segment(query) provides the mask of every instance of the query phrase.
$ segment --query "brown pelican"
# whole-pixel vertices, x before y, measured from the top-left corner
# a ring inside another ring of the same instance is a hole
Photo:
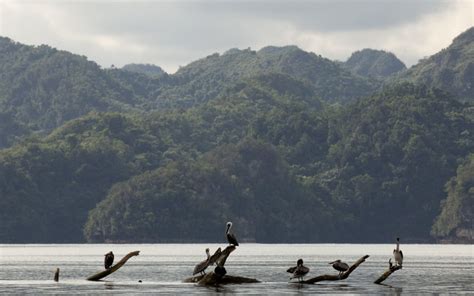
[[[396,249],[393,250],[393,253],[396,264],[401,266],[403,261],[403,254],[401,250],[399,248],[399,239],[397,236],[397,242]]]
[[[104,261],[104,265],[105,269],[109,269],[112,265],[114,260],[114,255],[112,251],[110,251],[110,252],[104,255],[105,256]]]
[[[194,275],[199,274],[197,273],[205,274],[205,273],[206,268],[210,265],[210,258],[209,247],[208,249],[207,247],[205,251],[207,255],[207,259],[197,264],[194,269],[193,274]]]
[[[309,268],[308,268],[303,265],[303,261],[302,259],[298,259],[297,261],[297,265],[294,267],[289,268],[287,271],[288,273],[292,273],[294,275],[289,279],[298,278],[299,281],[302,281],[304,276],[309,272]]]
[[[331,264],[333,268],[339,271],[339,275],[341,275],[341,274],[349,269],[349,265],[347,263],[341,262],[341,260],[337,259],[339,260],[334,261],[328,264]]]
[[[234,234],[230,232],[230,230],[232,226],[232,222],[227,222],[226,228],[227,226],[226,235],[227,239],[230,245],[236,246],[240,246],[239,245],[236,238]]]
[[[214,264],[219,258],[222,252],[220,246],[210,258],[209,260],[209,264],[210,266]]]

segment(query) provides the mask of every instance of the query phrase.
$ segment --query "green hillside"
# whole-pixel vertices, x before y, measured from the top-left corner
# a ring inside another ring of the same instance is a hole
[[[350,57],[343,65],[346,68],[355,74],[367,77],[385,79],[399,72],[406,70],[406,66],[392,53],[380,50],[364,49],[363,50],[354,52]]]
[[[429,86],[443,89],[457,96],[461,101],[474,102],[474,27],[472,27],[454,39],[451,45],[445,49],[434,55],[424,59],[401,75],[401,79]]]

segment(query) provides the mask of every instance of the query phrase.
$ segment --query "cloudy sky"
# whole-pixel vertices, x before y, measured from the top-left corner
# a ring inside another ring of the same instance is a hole
[[[311,51],[332,59],[346,60],[353,51],[364,48],[382,49],[393,52],[408,65],[414,64],[421,58],[433,54],[449,45],[454,37],[474,25],[474,0],[324,0],[308,1],[288,0],[284,1],[254,0],[247,1],[203,0],[148,1],[68,0],[0,0],[0,34],[19,42],[35,45],[45,44],[86,56],[105,67],[112,65],[121,66],[128,63],[151,63],[159,65],[169,72],[174,72],[178,67],[215,52],[223,52],[233,47],[259,49],[268,45],[285,45],[294,44],[307,51]]]

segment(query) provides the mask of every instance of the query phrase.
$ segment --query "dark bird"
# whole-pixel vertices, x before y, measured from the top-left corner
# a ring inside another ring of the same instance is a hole
[[[396,249],[393,250],[394,260],[395,258],[395,263],[400,266],[402,266],[403,258],[403,254],[399,247],[399,239],[397,236],[397,240]]]
[[[220,246],[210,258],[209,261],[209,266],[210,266],[216,263],[216,262],[219,258],[222,252]]]
[[[339,260],[334,261],[328,264],[331,264],[333,268],[339,271],[339,275],[341,275],[341,274],[349,269],[349,265],[347,263],[341,262],[341,260],[337,259]]]
[[[289,268],[287,271],[288,273],[292,273],[294,275],[289,279],[298,278],[299,281],[302,281],[304,276],[309,272],[309,268],[308,268],[303,265],[303,261],[302,259],[298,259],[297,261],[297,265],[294,267]]]
[[[114,260],[114,255],[112,251],[110,251],[110,252],[104,255],[105,256],[104,261],[104,265],[105,269],[109,269],[112,265]]]
[[[234,234],[230,232],[230,230],[232,226],[232,222],[227,222],[226,228],[227,226],[226,235],[227,239],[230,245],[237,246],[239,246],[238,242]]]
[[[205,248],[207,249],[205,251],[207,255],[207,259],[197,264],[194,269],[193,274],[194,275],[199,274],[197,273],[205,274],[205,271],[210,264],[210,257],[209,248]]]

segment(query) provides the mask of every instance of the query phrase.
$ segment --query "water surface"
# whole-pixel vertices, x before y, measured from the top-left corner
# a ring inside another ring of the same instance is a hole
[[[229,285],[218,288],[201,287],[181,281],[191,275],[194,265],[205,258],[204,248],[209,247],[212,253],[216,248],[226,246],[215,244],[105,244],[30,245],[0,245],[0,294],[114,294],[204,294],[247,294],[251,295],[268,294],[382,294],[449,293],[470,294],[474,293],[473,265],[474,261],[474,247],[470,245],[401,245],[405,257],[403,269],[394,273],[381,285],[372,284],[387,268],[394,245],[372,244],[243,244],[236,249],[226,261],[227,274],[258,278],[263,283],[238,285]],[[310,271],[308,278],[323,274],[337,274],[327,263],[339,258],[351,265],[359,258],[367,254],[371,256],[363,263],[345,281],[323,282],[312,285],[304,285],[288,282],[289,274],[285,272],[288,267],[293,266],[298,258],[303,258]],[[103,269],[103,255],[112,250],[115,255],[115,262],[130,251],[140,250],[140,255],[132,258],[119,270],[100,282],[91,282],[84,279]],[[54,282],[53,278],[56,267],[61,269],[59,283]]]

